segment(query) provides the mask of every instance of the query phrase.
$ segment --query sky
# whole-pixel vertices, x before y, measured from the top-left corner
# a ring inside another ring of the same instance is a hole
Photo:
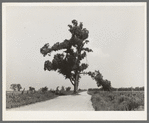
[[[10,84],[21,84],[23,88],[27,89],[31,86],[38,90],[39,88],[47,86],[50,89],[54,89],[58,86],[62,86],[67,87],[69,86],[73,88],[69,80],[67,80],[61,75],[56,72],[52,71],[44,71],[44,63],[46,60],[50,60],[53,58],[48,56],[44,57],[40,52],[40,48],[46,43],[50,43],[50,46],[57,42],[62,42],[66,39],[70,39],[71,35],[68,29],[69,29],[68,24],[72,24],[71,22],[74,18],[79,22],[83,22],[83,27],[89,30],[89,36],[88,40],[91,41],[86,45],[94,51],[88,54],[84,61],[90,65],[86,71],[91,71],[98,70],[103,74],[104,79],[108,79],[111,83],[113,87],[140,87],[145,85],[145,54],[146,33],[145,20],[146,22],[145,13],[145,8],[143,5],[131,6],[108,6],[104,5],[94,6],[81,6],[81,4],[78,6],[53,6],[49,5],[43,6],[41,4],[36,6],[21,6],[17,5],[13,6],[7,6],[6,8],[5,17],[4,15],[6,25],[4,27],[6,31],[6,36],[5,40],[6,46],[6,89],[10,91]],[[96,82],[88,76],[82,76],[79,84],[79,88],[85,89],[92,88],[97,88]]]

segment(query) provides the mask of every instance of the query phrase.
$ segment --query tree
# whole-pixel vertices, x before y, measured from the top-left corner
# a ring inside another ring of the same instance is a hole
[[[29,87],[29,91],[34,93],[35,92],[35,88],[33,87]]]
[[[88,51],[89,52],[92,52],[92,49],[90,49],[87,47],[85,47],[85,43],[86,44],[90,41],[86,40],[88,38],[89,32],[86,28],[83,28],[83,24],[81,22],[78,26],[78,22],[76,20],[72,20],[72,25],[68,25],[70,29],[69,30],[71,34],[71,38],[69,40],[65,39],[62,43],[56,42],[51,48],[48,43],[43,46],[40,50],[41,54],[43,54],[43,56],[50,55],[53,51],[66,50],[61,52],[63,53],[58,53],[54,55],[54,57],[52,61],[46,60],[44,66],[44,70],[53,71],[51,70],[56,71],[61,74],[66,78],[64,79],[69,79],[71,83],[74,87],[74,93],[77,93],[80,79],[83,71],[88,68],[88,64],[80,62],[87,56]]]
[[[16,90],[20,91],[20,89],[22,89],[21,85],[19,84],[11,84],[10,88],[14,90],[15,92]]]
[[[144,86],[142,87],[140,87],[140,91],[144,91]]]
[[[19,92],[22,88],[20,84],[17,84],[17,88]]]
[[[111,82],[108,80],[103,80],[103,81],[102,85],[101,83],[103,90],[108,91],[112,90],[111,89]]]
[[[15,92],[17,88],[17,84],[11,84],[10,87],[10,89],[14,90]]]
[[[47,88],[46,86],[41,89],[41,90],[43,93],[48,91],[48,86]]]
[[[60,91],[62,92],[66,91],[65,90],[64,86],[62,86]]]
[[[98,87],[103,87],[101,88],[105,91],[110,91],[111,89],[111,82],[108,80],[104,80],[102,74],[98,71],[100,70],[96,71],[95,69],[95,72],[89,72],[85,73],[87,74],[93,78],[93,80],[94,78],[96,82]]]
[[[25,89],[25,87],[22,92],[22,95],[24,93]]]
[[[66,91],[70,91],[71,89],[71,87],[66,87]]]
[[[57,86],[55,93],[58,94],[60,93],[59,86]]]

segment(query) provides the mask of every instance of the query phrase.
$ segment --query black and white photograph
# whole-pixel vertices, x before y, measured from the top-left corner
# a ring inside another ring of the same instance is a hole
[[[2,49],[3,53],[2,62],[3,72],[2,79],[2,94],[3,120],[8,121],[43,120],[47,121],[54,120],[109,120],[147,120],[147,16],[147,4],[143,2],[108,3],[97,2],[85,3],[57,3],[31,3],[2,3]]]

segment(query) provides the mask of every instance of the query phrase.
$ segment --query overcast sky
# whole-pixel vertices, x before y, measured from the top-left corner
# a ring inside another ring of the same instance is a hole
[[[113,87],[129,87],[144,86],[145,79],[144,74],[145,51],[144,53],[146,39],[145,34],[145,7],[141,5],[135,6],[66,6],[41,6],[41,3],[40,6],[7,6],[6,9],[6,29],[6,85],[7,91],[12,83],[21,84],[23,88],[28,89],[29,86],[33,86],[37,89],[46,86],[50,89],[51,88],[55,89],[58,86],[70,86],[73,88],[69,80],[65,80],[63,76],[55,72],[44,71],[44,61],[51,59],[49,56],[43,57],[41,53],[40,54],[40,49],[45,43],[49,43],[51,47],[54,43],[63,41],[66,39],[70,39],[71,35],[68,29],[69,29],[68,24],[73,24],[70,22],[74,19],[78,20],[78,22],[83,22],[84,28],[87,28],[89,31],[89,43],[86,45],[92,49],[93,49],[93,53],[89,53],[84,60],[84,62],[89,64],[89,68],[86,70],[92,70],[90,71],[98,70],[102,73],[103,77],[111,81]],[[79,88],[96,88],[97,86],[95,81],[88,76],[82,76],[80,81]]]

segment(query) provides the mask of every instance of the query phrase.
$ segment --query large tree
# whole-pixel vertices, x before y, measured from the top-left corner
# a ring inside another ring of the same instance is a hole
[[[61,74],[67,79],[69,79],[72,84],[74,87],[74,92],[75,94],[78,90],[79,81],[84,70],[87,69],[88,65],[89,64],[83,63],[82,62],[82,61],[86,56],[88,52],[92,52],[92,49],[90,49],[87,47],[85,47],[85,43],[86,45],[89,41],[85,39],[87,39],[89,35],[89,31],[85,28],[83,28],[83,24],[82,23],[78,24],[79,23],[75,20],[73,20],[72,23],[72,25],[68,25],[70,29],[69,30],[71,34],[71,38],[69,40],[65,39],[64,41],[60,43],[58,42],[53,45],[50,48],[49,43],[45,44],[40,50],[40,51],[45,57],[48,53],[49,57],[50,55],[53,51],[57,51],[61,50],[63,52],[61,53],[58,53],[54,55],[54,57],[52,61],[46,60],[44,66],[44,70],[53,71],[51,70],[56,71]],[[66,50],[64,51],[63,51],[62,50]]]

